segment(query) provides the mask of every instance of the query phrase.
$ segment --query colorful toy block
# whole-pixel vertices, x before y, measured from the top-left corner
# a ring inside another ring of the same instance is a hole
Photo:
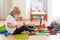
[[[38,32],[39,35],[45,35],[47,33],[45,32]]]
[[[10,35],[10,34],[7,30],[2,33],[6,36]]]
[[[44,32],[49,33],[51,31],[47,30],[44,30]]]
[[[60,33],[60,29],[55,29],[54,31],[58,33]]]
[[[41,28],[45,28],[47,26],[44,24],[39,24],[38,26]]]
[[[40,18],[40,24],[42,24],[43,19],[41,15]]]
[[[29,25],[33,27],[36,25],[32,23]]]
[[[24,25],[22,26],[26,26],[27,25],[26,22],[21,23]]]

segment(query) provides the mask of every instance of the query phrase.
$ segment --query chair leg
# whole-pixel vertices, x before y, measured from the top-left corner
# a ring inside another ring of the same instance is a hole
[[[44,20],[48,21],[47,20],[47,15],[44,15]]]
[[[33,19],[32,13],[30,16],[30,21],[34,20]]]

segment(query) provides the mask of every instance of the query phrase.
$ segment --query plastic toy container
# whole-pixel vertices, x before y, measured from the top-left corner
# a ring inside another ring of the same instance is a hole
[[[6,30],[5,26],[0,26],[0,32],[6,31]]]
[[[19,39],[28,39],[30,37],[26,34],[16,34],[16,38]]]

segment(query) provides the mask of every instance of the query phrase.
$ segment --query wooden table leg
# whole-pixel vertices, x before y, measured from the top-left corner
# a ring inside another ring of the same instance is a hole
[[[45,16],[47,22],[47,13]]]
[[[47,15],[48,14],[44,15],[44,20],[48,21],[47,20]]]
[[[30,21],[34,20],[33,19],[32,17],[33,17],[31,13],[30,16]]]

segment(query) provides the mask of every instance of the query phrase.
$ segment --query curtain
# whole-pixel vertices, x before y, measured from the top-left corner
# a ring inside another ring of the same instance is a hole
[[[10,8],[11,9],[12,4],[12,0],[0,0],[0,19],[6,19],[6,18],[9,13]]]
[[[3,5],[3,0],[0,0],[0,19],[3,18],[3,7],[2,9]]]
[[[30,17],[30,13],[31,1],[33,0],[26,0],[26,19],[29,19]]]

